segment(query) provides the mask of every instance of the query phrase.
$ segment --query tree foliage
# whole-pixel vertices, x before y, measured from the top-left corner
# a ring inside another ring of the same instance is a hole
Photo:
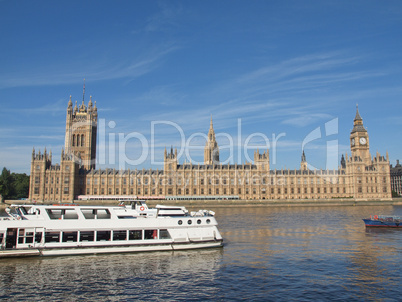
[[[29,194],[29,176],[24,173],[23,174],[17,173],[12,173],[4,167],[0,176],[0,194],[4,200],[9,199],[15,199],[28,198]]]

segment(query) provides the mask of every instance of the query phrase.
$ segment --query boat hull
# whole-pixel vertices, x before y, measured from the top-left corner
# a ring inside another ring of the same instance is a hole
[[[178,243],[147,245],[126,245],[122,246],[84,247],[42,248],[20,249],[0,250],[0,258],[17,257],[48,256],[66,256],[93,254],[130,253],[156,251],[165,251],[186,250],[195,249],[216,248],[223,247],[223,240],[213,240],[215,241],[200,242]]]
[[[391,221],[387,221],[368,219],[363,219],[364,222],[366,227],[370,227],[389,228],[402,228],[402,223]]]

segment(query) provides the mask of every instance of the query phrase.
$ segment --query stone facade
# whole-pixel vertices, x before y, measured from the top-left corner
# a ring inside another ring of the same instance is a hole
[[[71,97],[67,108],[65,150],[62,151],[60,164],[52,165],[52,153],[32,151],[30,193],[30,200],[45,201],[72,201],[79,195],[132,195],[177,198],[200,199],[213,196],[232,197],[243,199],[319,199],[352,198],[357,200],[368,199],[386,200],[391,199],[390,170],[389,159],[377,153],[373,158],[369,151],[369,136],[363,125],[363,121],[357,108],[353,129],[350,135],[351,156],[343,156],[338,170],[308,170],[307,158],[303,150],[300,169],[296,170],[283,169],[279,170],[270,170],[269,150],[254,152],[254,162],[241,164],[219,164],[219,150],[213,127],[212,116],[204,153],[204,164],[179,164],[176,150],[164,151],[164,170],[136,170],[95,169],[97,121],[97,108],[92,103],[92,99],[86,107],[83,101],[79,109],[76,104],[73,110]]]

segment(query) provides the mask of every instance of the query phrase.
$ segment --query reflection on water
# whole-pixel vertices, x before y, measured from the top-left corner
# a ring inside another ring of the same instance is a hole
[[[137,299],[171,299],[173,293],[175,298],[180,298],[180,292],[187,294],[187,282],[191,280],[191,286],[197,286],[197,283],[212,285],[208,289],[208,295],[217,290],[213,287],[215,275],[222,257],[222,249],[213,249],[209,250],[142,253],[134,254],[123,254],[64,257],[32,258],[5,260],[1,263],[2,271],[0,279],[0,285],[2,289],[0,298],[29,299],[39,300],[48,298],[66,300],[76,297],[85,298],[89,300],[99,299],[107,297],[112,300]]]
[[[251,208],[216,210],[218,217],[225,216],[223,220],[218,218],[227,245],[224,252],[223,267],[219,272],[224,278],[233,280],[232,284],[241,284],[241,288],[231,287],[227,292],[237,292],[241,296],[257,300],[268,298],[272,300],[292,300],[296,301],[313,299],[330,300],[338,299],[343,300],[381,300],[386,298],[393,299],[402,293],[398,284],[402,282],[399,271],[402,247],[402,230],[383,230],[383,233],[367,231],[361,219],[377,212],[396,215],[401,212],[402,207],[388,207],[301,207]],[[231,293],[224,298],[233,298]]]
[[[266,207],[214,208],[225,243],[224,249],[171,252],[43,258],[11,259],[0,260],[2,272],[0,276],[0,298],[14,300],[92,300],[96,299],[111,300],[244,300],[298,301],[309,300],[344,300],[387,301],[397,300],[401,295],[400,265],[402,258],[402,230],[386,229],[366,229],[361,219],[374,214],[395,215],[402,216],[402,207],[385,206],[381,207]]]

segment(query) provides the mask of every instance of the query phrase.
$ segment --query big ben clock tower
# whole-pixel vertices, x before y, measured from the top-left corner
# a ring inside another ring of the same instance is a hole
[[[360,158],[365,164],[370,164],[371,160],[371,156],[369,152],[369,137],[367,131],[363,125],[363,121],[360,115],[357,106],[356,108],[356,115],[354,121],[354,126],[351,133],[350,138],[351,150],[353,159]]]

